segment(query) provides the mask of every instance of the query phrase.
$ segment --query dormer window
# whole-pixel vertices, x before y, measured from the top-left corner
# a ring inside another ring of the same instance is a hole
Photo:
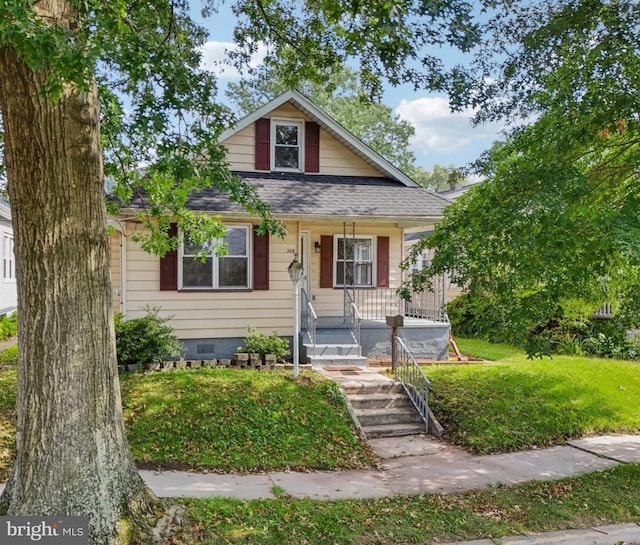
[[[271,152],[273,169],[280,171],[303,171],[303,166],[302,162],[303,158],[303,121],[284,119],[272,119],[271,128],[271,137],[272,147]]]
[[[315,122],[292,118],[279,118],[261,118],[255,121],[255,169],[259,171],[281,171],[315,173],[320,173],[320,126]]]

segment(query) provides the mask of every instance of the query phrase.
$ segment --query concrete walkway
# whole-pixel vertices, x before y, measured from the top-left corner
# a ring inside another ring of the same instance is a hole
[[[144,478],[157,495],[165,497],[185,496],[202,498],[218,496],[240,499],[257,499],[276,498],[271,489],[276,485],[290,496],[301,498],[311,498],[319,500],[373,498],[401,494],[448,493],[486,488],[498,484],[509,485],[527,481],[558,479],[604,469],[621,463],[640,462],[640,436],[623,435],[596,437],[571,441],[563,446],[499,455],[475,456],[427,436],[417,436],[388,439],[375,439],[370,441],[372,448],[382,459],[381,470],[300,473],[296,472],[278,472],[250,475],[197,474],[173,471],[161,472],[140,471]],[[452,543],[447,545],[640,545],[640,525],[632,523],[496,539],[489,539]]]
[[[572,441],[563,446],[497,455],[475,456],[427,436],[376,439],[369,442],[382,461],[382,467],[378,469],[330,472],[275,472],[247,475],[193,473],[177,471],[140,471],[144,478],[157,495],[165,497],[229,497],[239,499],[260,499],[275,498],[271,488],[276,486],[292,497],[326,500],[353,498],[374,498],[401,494],[450,493],[488,488],[499,484],[511,485],[528,481],[559,479],[605,469],[621,463],[640,462],[640,436],[624,436],[596,437]]]

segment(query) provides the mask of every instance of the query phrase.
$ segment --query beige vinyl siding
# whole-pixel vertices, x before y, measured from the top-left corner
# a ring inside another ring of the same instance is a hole
[[[311,119],[305,115],[295,106],[289,102],[287,102],[271,112],[267,117],[286,118],[296,118],[305,120],[306,121]]]
[[[329,175],[368,176],[381,177],[381,173],[353,152],[323,129],[320,130],[320,174]],[[255,144],[255,124],[251,125],[234,134],[223,143],[227,149],[227,158],[232,170],[254,172],[255,168],[254,152]],[[305,116],[291,104],[287,103],[269,114],[267,117],[302,119],[306,121],[310,119]]]
[[[330,175],[353,176],[367,176],[380,177],[383,175],[379,171],[367,163],[338,140],[322,129],[320,133],[320,174]]]
[[[238,171],[251,172],[255,171],[255,161],[254,157],[255,143],[255,124],[252,124],[232,136],[224,142],[227,152],[227,160],[230,165],[230,169]]]
[[[446,302],[449,303],[461,294],[462,294],[464,290],[463,287],[455,283],[451,282],[449,275],[447,275],[445,279],[446,293]],[[405,253],[405,257],[408,257],[415,242],[405,242],[405,246],[404,249]],[[431,226],[426,226],[421,229],[422,231],[429,230],[433,230],[435,227],[435,225],[429,225]],[[430,260],[433,256],[433,250],[429,250]]]
[[[286,336],[292,334],[293,294],[287,269],[296,252],[301,252],[298,243],[300,230],[309,231],[310,261],[309,281],[311,295],[315,297],[314,307],[319,316],[340,316],[343,311],[343,289],[319,288],[320,253],[314,253],[314,244],[323,235],[343,234],[342,222],[330,223],[305,222],[300,224],[290,223],[286,225],[288,235],[283,239],[271,236],[270,241],[270,289],[253,291],[213,291],[199,290],[159,291],[159,258],[146,253],[128,236],[126,247],[126,317],[130,319],[145,315],[145,307],[150,305],[158,308],[162,316],[172,317],[169,323],[180,339],[234,338],[246,336],[248,325],[255,325],[260,331],[269,334],[274,331]],[[356,224],[356,235],[388,236],[390,240],[390,287],[399,287],[402,275],[399,265],[401,261],[402,230],[393,224]],[[112,239],[112,279],[115,287],[120,278],[119,249],[117,234]],[[128,230],[133,232],[134,226],[128,225]]]
[[[291,335],[293,307],[292,287],[287,270],[296,250],[296,225],[288,225],[289,235],[283,240],[276,237],[270,237],[270,289],[262,291],[213,291],[199,290],[159,291],[159,258],[143,251],[137,243],[128,240],[126,265],[127,285],[126,299],[127,305],[126,315],[129,319],[145,315],[144,307],[150,304],[159,308],[161,315],[171,317],[169,323],[180,339],[245,337],[248,325],[254,325],[267,334],[275,330],[282,335]]]
[[[453,301],[457,297],[463,293],[463,288],[457,284],[452,282],[447,278],[447,299],[446,297],[447,303]]]

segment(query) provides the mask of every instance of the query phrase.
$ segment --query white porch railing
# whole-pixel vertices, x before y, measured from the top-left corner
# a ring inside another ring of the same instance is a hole
[[[432,285],[433,290],[412,295],[411,300],[405,300],[400,297],[396,288],[355,289],[354,302],[363,320],[384,320],[386,316],[400,315],[439,322],[448,322],[446,311],[446,299],[445,280],[444,275],[434,278]]]
[[[593,313],[593,318],[607,318],[609,319],[614,317],[614,315],[611,303],[606,302],[600,308]]]
[[[302,289],[303,309],[302,324],[303,329],[305,329],[309,338],[311,345],[311,354],[309,355],[315,356],[316,352],[316,339],[317,315],[313,306],[305,290]]]
[[[348,291],[345,291],[345,323],[349,328],[356,344],[357,345],[358,355],[361,355],[360,336],[361,324],[362,316]]]

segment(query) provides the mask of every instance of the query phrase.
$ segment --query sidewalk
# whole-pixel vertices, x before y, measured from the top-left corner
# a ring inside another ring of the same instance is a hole
[[[475,456],[427,436],[414,436],[370,440],[371,447],[382,459],[382,469],[328,472],[276,472],[246,475],[194,473],[175,471],[140,471],[141,474],[157,495],[165,497],[229,497],[239,499],[262,499],[275,498],[271,488],[276,486],[292,497],[326,500],[356,498],[374,498],[402,494],[451,493],[488,488],[498,484],[511,485],[528,481],[558,479],[605,469],[621,463],[640,462],[640,436],[603,436],[572,441],[563,446],[497,455]]]
[[[475,456],[428,436],[375,439],[370,441],[372,448],[383,460],[381,470],[301,473],[297,472],[278,472],[250,475],[198,474],[174,471],[159,472],[141,471],[142,476],[157,495],[164,497],[188,496],[202,498],[219,496],[240,499],[259,499],[276,498],[271,489],[276,485],[289,496],[321,500],[373,498],[401,494],[448,493],[487,488],[497,484],[510,485],[526,481],[558,479],[604,469],[621,463],[640,462],[640,436],[625,435],[596,437],[571,441],[567,445],[501,455]],[[486,539],[442,545],[640,545],[640,524],[621,524],[499,539]]]

